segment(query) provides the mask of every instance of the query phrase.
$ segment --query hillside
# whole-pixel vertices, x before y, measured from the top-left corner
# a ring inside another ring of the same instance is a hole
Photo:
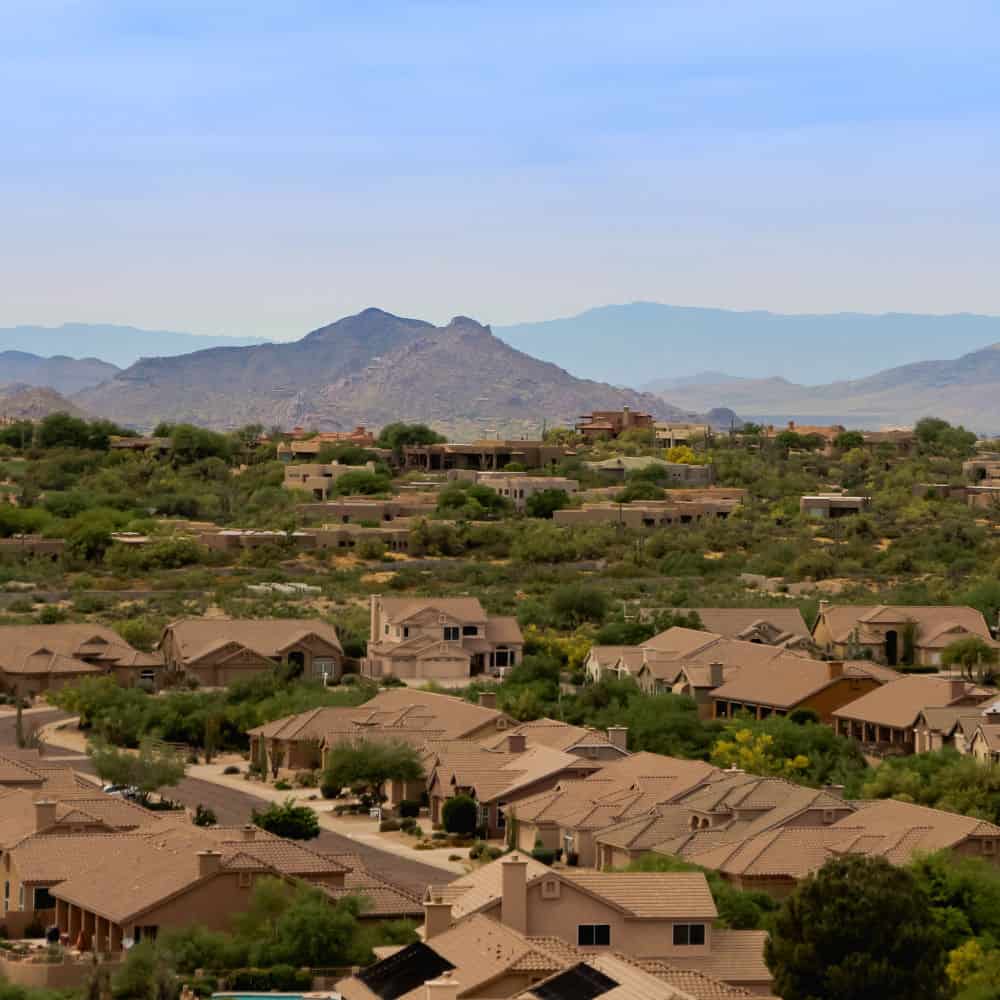
[[[361,423],[376,426],[396,419],[424,421],[459,438],[495,431],[504,434],[536,434],[544,423],[566,422],[591,409],[629,405],[669,417],[680,412],[658,397],[575,378],[564,370],[512,349],[475,321],[459,316],[444,328],[370,309],[314,331],[298,342],[237,348],[219,348],[174,358],[143,359],[103,385],[77,394],[76,401],[90,411],[143,428],[162,420],[190,420],[214,427],[231,427],[250,422],[336,429]]]
[[[624,385],[642,386],[654,379],[672,380],[708,372],[722,372],[752,379],[779,376],[798,383],[830,382],[868,376],[888,368],[940,356],[942,343],[957,355],[1000,340],[1000,317],[969,315],[862,314],[792,315],[767,312],[680,307],[646,302],[596,308],[570,318],[495,328],[496,334],[506,342],[537,357],[572,368],[576,374]]]
[[[28,325],[0,328],[0,351],[21,351],[43,356],[66,356],[73,358],[99,359],[116,367],[127,367],[143,357],[173,356],[216,346],[257,344],[265,342],[263,338],[206,336],[107,324],[68,323],[58,327]],[[0,366],[0,384],[9,380]]]
[[[933,414],[990,435],[1000,431],[1000,343],[950,360],[921,362],[888,369],[865,378],[835,382],[817,386],[798,385],[781,378],[728,380],[718,384],[700,384],[666,389],[673,403],[694,408],[706,408],[717,405],[730,407],[747,419],[779,423],[791,418],[802,423],[823,423],[838,422],[863,427],[911,424],[922,416]]]
[[[84,417],[88,415],[72,402],[51,388],[34,386],[21,383],[0,385],[0,417],[21,420],[38,420],[56,412],[65,412],[78,417]]]
[[[33,386],[45,386],[64,394],[71,394],[96,385],[114,376],[119,369],[115,366],[92,357],[78,359],[64,356],[44,357],[20,351],[0,351],[0,383],[18,383]]]

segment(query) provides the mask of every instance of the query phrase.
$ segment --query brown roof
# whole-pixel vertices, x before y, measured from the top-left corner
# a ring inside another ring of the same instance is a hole
[[[763,931],[714,928],[712,932],[712,944],[709,953],[698,956],[671,955],[671,963],[682,968],[692,969],[719,980],[742,984],[752,984],[756,987],[769,986],[772,981],[772,976],[764,961],[764,945],[768,935]]]
[[[378,597],[384,616],[391,622],[402,622],[427,609],[434,609],[463,621],[483,623],[487,620],[487,615],[478,599],[470,597],[446,597],[424,598],[398,597]]]
[[[492,734],[483,741],[483,745],[491,749],[501,749],[506,746],[509,735],[524,735],[527,746],[538,745],[564,751],[569,751],[578,747],[606,747],[612,744],[605,733],[589,728],[578,726],[547,718],[542,718],[512,727],[500,734]]]
[[[104,626],[84,623],[17,626],[0,626],[0,672],[23,675],[77,675],[101,673],[115,666],[162,666],[162,657],[134,649],[113,630]]]
[[[358,855],[348,854],[329,855],[331,860],[347,868],[342,889],[316,883],[316,887],[335,900],[351,895],[361,895],[367,903],[363,915],[383,919],[408,918],[422,919],[424,913],[423,906],[418,898],[398,887],[387,883],[372,873]]]
[[[923,645],[924,636],[939,634],[945,626],[960,625],[964,630],[988,640],[992,637],[981,612],[968,606],[901,606],[879,605],[874,606],[832,605],[821,611],[821,620],[825,621],[834,642],[843,643],[850,641],[852,634],[859,624],[903,625],[913,621],[918,627],[917,645]]]
[[[791,636],[810,637],[810,633],[801,612],[798,608],[787,608],[759,607],[757,608],[694,608],[706,630],[727,638],[740,639],[743,634],[761,624],[773,626],[779,633],[787,633]]]
[[[561,878],[594,896],[607,900],[633,917],[651,919],[685,918],[714,920],[718,913],[705,876],[700,872],[641,872],[623,873],[568,871],[559,872]]]
[[[961,688],[954,688],[951,679],[930,675],[905,675],[866,694],[833,712],[835,717],[901,729],[912,728],[921,712],[928,707],[947,707],[964,698],[976,698],[984,700],[990,696],[991,691],[968,684],[961,684]]]
[[[488,725],[495,725],[500,720],[510,720],[505,713],[465,701],[459,697],[407,688],[391,688],[379,692],[370,701],[365,703],[365,707],[388,711],[401,709],[411,706],[421,706],[431,711],[435,718],[435,727],[442,730],[446,738],[455,739],[465,737]]]
[[[833,684],[840,683],[842,677],[858,679],[871,676],[864,664],[835,665],[786,653],[768,662],[745,666],[733,677],[711,692],[713,698],[786,709],[790,709]]]
[[[230,643],[236,643],[252,650],[265,658],[273,658],[310,636],[314,636],[342,653],[342,649],[335,627],[318,619],[240,619],[218,618],[185,618],[167,625],[164,634],[171,633],[178,647],[180,658],[185,662],[194,662]]]

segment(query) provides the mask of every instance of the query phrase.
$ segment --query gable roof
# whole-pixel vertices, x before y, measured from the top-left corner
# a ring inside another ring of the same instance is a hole
[[[694,608],[706,630],[726,638],[741,639],[744,633],[762,624],[773,626],[778,632],[793,637],[810,638],[810,633],[800,610],[795,607],[760,607],[756,608]]]
[[[511,727],[501,734],[491,734],[481,742],[489,749],[503,749],[511,735],[520,735],[525,737],[527,747],[536,746],[543,746],[567,752],[579,747],[608,747],[613,746],[606,734],[595,729],[574,725],[548,718],[541,718]]]
[[[923,646],[925,637],[939,634],[945,627],[956,625],[971,633],[991,641],[991,635],[981,612],[968,606],[947,606],[831,605],[821,610],[817,625],[824,621],[835,643],[848,643],[858,626],[866,624],[889,625],[904,625],[908,622],[914,622],[918,627],[917,646]]]
[[[378,597],[373,599],[378,600],[384,615],[390,622],[401,623],[424,611],[435,610],[462,621],[484,623],[487,619],[487,615],[479,600],[473,597],[445,597],[425,598],[403,597]]]
[[[167,625],[159,643],[161,647],[167,634],[171,635],[177,647],[179,658],[185,662],[195,662],[230,643],[235,643],[269,659],[281,655],[290,647],[313,635],[339,652],[343,652],[335,627],[318,619],[242,619],[220,618],[184,618]]]
[[[90,623],[61,623],[49,625],[0,625],[0,672],[28,676],[101,674],[116,666],[162,666],[162,658],[156,654],[145,653],[133,648],[112,629]]]
[[[953,683],[949,678],[931,675],[905,675],[874,690],[832,712],[835,717],[901,729],[912,728],[923,709],[930,707],[947,707],[966,698],[980,698],[984,700],[992,693],[986,689],[962,682]]]

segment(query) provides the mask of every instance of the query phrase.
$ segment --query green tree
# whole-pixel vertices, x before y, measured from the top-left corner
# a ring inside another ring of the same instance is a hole
[[[545,489],[534,493],[527,498],[525,505],[525,513],[530,517],[551,519],[555,511],[566,508],[570,503],[570,496],[564,489]]]
[[[992,673],[990,669],[998,663],[998,649],[979,636],[969,636],[951,643],[941,652],[941,665],[960,668],[962,674],[970,680],[987,680]]]
[[[320,830],[318,818],[315,812],[307,806],[299,806],[290,798],[281,804],[273,803],[261,812],[252,810],[251,821],[261,828],[276,835],[294,840],[309,840],[318,837]]]
[[[442,822],[446,831],[453,834],[468,836],[474,832],[478,824],[478,806],[475,800],[467,795],[457,795],[446,800],[442,810]]]
[[[103,781],[116,785],[136,788],[142,801],[147,801],[150,795],[161,788],[176,786],[185,775],[185,765],[183,757],[172,749],[148,737],[141,742],[137,752],[121,749],[102,741],[92,741],[88,746],[88,752],[97,774]]]
[[[939,1000],[946,994],[945,949],[940,930],[928,916],[930,902],[911,873],[880,858],[849,856],[827,862],[820,871],[803,881],[777,914],[765,950],[765,959],[774,978],[774,991],[785,1000]]]
[[[321,790],[325,797],[331,797],[347,786],[380,802],[385,801],[384,786],[387,781],[419,781],[425,776],[419,754],[413,746],[400,742],[361,742],[341,741],[329,749],[321,783]]]
[[[573,628],[585,622],[602,624],[607,615],[608,606],[607,597],[604,591],[598,587],[583,583],[569,583],[556,588],[551,594],[550,603],[557,624],[565,628]]]
[[[862,433],[857,431],[844,431],[837,435],[834,442],[835,447],[840,451],[845,452],[864,446],[864,438]]]
[[[376,442],[378,447],[390,449],[398,453],[406,446],[421,446],[445,442],[446,438],[421,423],[409,424],[401,422],[395,422],[387,425],[382,428]]]

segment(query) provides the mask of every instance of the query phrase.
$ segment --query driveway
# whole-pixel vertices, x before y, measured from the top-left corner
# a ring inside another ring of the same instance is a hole
[[[351,853],[360,856],[368,868],[381,879],[420,897],[429,884],[444,884],[454,880],[458,874],[392,853],[329,830],[323,830],[317,839],[307,842],[307,846],[327,854]],[[166,795],[193,810],[199,803],[213,810],[221,825],[241,825],[249,822],[252,810],[261,806],[261,799],[237,789],[186,776],[176,788],[164,790]],[[45,746],[47,756],[65,759],[81,772],[93,774],[89,759],[57,746]],[[0,754],[3,746],[15,746],[15,724],[14,715],[0,715]],[[29,716],[34,724],[46,725],[68,718],[68,714],[55,710],[33,713]]]

